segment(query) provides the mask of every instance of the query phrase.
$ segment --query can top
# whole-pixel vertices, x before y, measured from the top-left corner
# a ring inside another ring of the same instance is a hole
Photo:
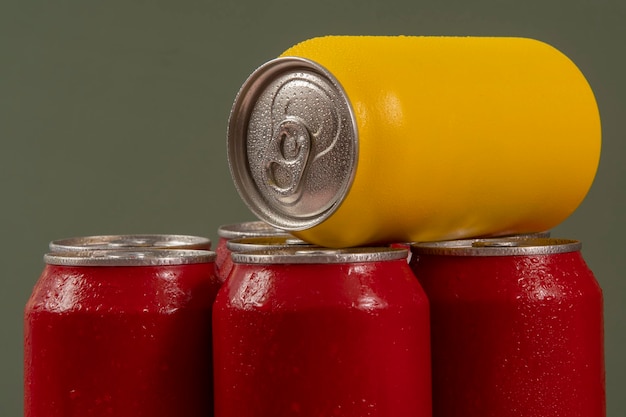
[[[233,262],[237,263],[252,264],[328,264],[351,263],[378,262],[397,260],[401,259],[405,262],[408,255],[407,249],[383,247],[363,247],[344,249],[332,249],[317,247],[286,247],[288,248],[245,252],[233,252],[232,255]]]
[[[259,250],[279,249],[293,246],[296,247],[312,247],[316,246],[290,235],[287,234],[283,235],[232,239],[227,242],[227,248],[232,252],[254,251]]]
[[[513,238],[468,239],[448,241],[421,243],[416,243],[411,246],[412,252],[417,255],[473,256],[518,256],[547,255],[579,251],[582,246],[580,241],[567,239],[545,238]]]
[[[142,250],[101,250],[85,252],[63,252],[49,253],[44,255],[44,262],[49,265],[70,266],[156,266],[177,265],[207,263],[214,262],[216,255],[214,251],[201,250],[179,249],[144,249]]]
[[[222,238],[231,239],[251,237],[271,236],[278,235],[284,235],[288,233],[285,230],[279,229],[263,221],[252,221],[248,222],[221,225],[218,229],[218,235]]]
[[[303,230],[320,223],[331,215],[342,202],[354,180],[358,158],[358,134],[355,116],[344,89],[331,73],[315,62],[303,58],[283,57],[268,62],[260,67],[245,81],[236,98],[230,116],[228,131],[228,160],[234,183],[242,199],[259,218],[274,226],[287,230]]]
[[[545,230],[547,231],[527,233],[506,235],[492,236],[486,236],[475,238],[469,238],[475,240],[498,239],[523,239],[546,238],[551,238],[551,230]],[[465,240],[464,238],[460,240]]]
[[[51,252],[60,252],[102,250],[155,248],[170,249],[189,249],[210,250],[211,246],[211,242],[209,238],[196,236],[168,234],[131,234],[127,235],[102,235],[78,237],[50,241],[49,248]]]

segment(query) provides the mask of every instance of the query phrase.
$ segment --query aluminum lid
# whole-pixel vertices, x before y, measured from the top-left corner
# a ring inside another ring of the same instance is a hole
[[[580,241],[567,239],[545,238],[528,238],[524,239],[513,237],[511,238],[472,239],[437,242],[416,243],[411,246],[412,253],[418,255],[474,256],[515,256],[546,255],[579,251],[582,246]]]
[[[210,238],[184,235],[160,234],[130,234],[128,235],[108,235],[76,237],[51,241],[49,245],[50,252],[60,252],[94,250],[135,249],[144,248],[183,249],[191,249],[210,250],[211,246]]]
[[[331,249],[316,247],[302,248],[304,247],[288,247],[290,248],[245,252],[234,252],[231,254],[234,263],[255,264],[327,264],[350,263],[378,262],[398,260],[406,261],[409,252],[405,249],[382,247],[363,247],[344,249]]]
[[[357,126],[352,108],[341,85],[325,68],[314,62],[303,58],[285,57],[270,61],[259,68],[247,79],[237,95],[230,116],[228,131],[228,160],[234,183],[242,199],[259,218],[274,226],[287,230],[303,230],[320,223],[332,214],[343,200],[353,182],[358,156]]]
[[[546,231],[529,233],[515,234],[506,235],[490,236],[486,236],[475,238],[468,238],[471,239],[477,240],[492,239],[518,239],[541,238],[549,238],[551,235],[551,230]],[[468,240],[466,239],[460,239],[463,240]]]
[[[227,248],[232,252],[238,252],[258,250],[262,250],[277,249],[291,247],[316,247],[316,246],[300,239],[296,238],[291,235],[283,235],[281,236],[274,236],[256,237],[232,239],[227,242]]]
[[[72,266],[154,266],[177,265],[205,263],[214,262],[216,255],[214,251],[179,249],[174,250],[158,249],[148,249],[144,250],[101,250],[86,252],[63,252],[49,253],[44,255],[44,262],[49,265]]]
[[[252,221],[248,222],[221,225],[218,229],[218,233],[219,237],[227,239],[268,236],[283,235],[287,233],[286,231],[272,226],[265,222],[261,221]]]

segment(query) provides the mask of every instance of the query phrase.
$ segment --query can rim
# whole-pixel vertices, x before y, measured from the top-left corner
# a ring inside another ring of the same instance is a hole
[[[217,232],[219,237],[227,239],[231,239],[249,237],[270,236],[288,234],[285,230],[277,228],[263,221],[250,221],[248,222],[225,224],[219,226]]]
[[[256,250],[260,250],[279,249],[289,247],[311,247],[316,245],[314,245],[288,234],[283,235],[239,238],[229,240],[226,244],[227,248],[232,252],[244,252]]]
[[[207,250],[211,250],[211,240],[206,237],[189,235],[169,234],[126,234],[122,235],[97,235],[67,238],[54,240],[49,243],[49,250],[53,252],[71,252],[89,250],[121,250],[151,248],[192,249]]]
[[[178,249],[169,250],[165,249],[150,249],[146,250],[111,250],[51,252],[44,255],[44,262],[49,265],[68,266],[155,266],[178,265],[208,263],[215,261],[216,253],[208,250]]]
[[[344,201],[354,181],[358,159],[358,132],[355,113],[344,89],[338,80],[324,67],[316,62],[306,58],[290,56],[283,56],[269,61],[257,68],[245,81],[237,94],[230,113],[227,131],[227,154],[228,164],[235,187],[240,196],[248,208],[259,218],[272,226],[289,231],[298,231],[308,229],[321,223],[332,215]],[[275,77],[286,72],[295,70],[309,71],[326,79],[339,93],[345,100],[346,108],[352,129],[354,151],[352,156],[351,169],[344,182],[328,205],[322,212],[301,217],[289,216],[283,213],[278,213],[264,197],[258,188],[247,165],[246,147],[247,129],[254,106],[260,94]]]
[[[523,239],[511,237],[512,238],[500,238],[468,239],[448,241],[415,243],[411,245],[411,250],[414,255],[471,256],[522,256],[547,255],[580,251],[582,247],[582,243],[578,240],[554,238],[527,238]]]
[[[243,264],[330,264],[363,263],[380,262],[398,260],[406,261],[408,254],[408,249],[381,247],[364,247],[341,249],[334,249],[318,247],[299,248],[297,247],[290,247],[288,248],[255,251],[237,252],[232,253],[232,259],[234,263]]]

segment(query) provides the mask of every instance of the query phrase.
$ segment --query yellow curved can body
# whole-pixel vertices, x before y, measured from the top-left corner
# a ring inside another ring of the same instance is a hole
[[[293,234],[314,243],[337,247],[384,241],[422,241],[543,231],[558,225],[578,207],[592,184],[600,157],[600,118],[592,91],[579,69],[561,52],[542,42],[521,38],[403,37],[325,37],[308,40],[289,49],[282,55],[303,57],[317,62],[334,75],[344,88],[355,113],[358,128],[359,156],[356,174],[347,196],[337,210],[321,224]]]
[[[304,240],[328,247],[345,247],[379,242],[444,240],[480,236],[538,232],[553,228],[569,216],[583,200],[593,181],[600,157],[601,131],[598,109],[591,89],[581,72],[567,57],[553,47],[535,40],[519,38],[425,37],[371,37],[331,36],[307,40],[285,51],[283,56],[303,57],[325,67],[342,86],[354,113],[358,135],[358,159],[353,181],[345,197],[333,213],[317,226],[291,232]]]

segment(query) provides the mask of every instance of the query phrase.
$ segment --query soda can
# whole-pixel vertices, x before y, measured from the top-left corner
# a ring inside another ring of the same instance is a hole
[[[566,239],[492,239],[490,240],[414,244],[411,266],[430,300],[433,385],[433,416],[438,417],[483,416],[518,416],[532,417],[567,416],[605,417],[605,379],[603,339],[603,301],[601,288],[582,257],[580,242]]]
[[[146,249],[139,251],[108,251],[48,253],[44,258],[46,265],[25,307],[24,334],[25,417],[144,416],[179,416],[202,417],[211,416],[213,411],[212,339],[211,334],[212,306],[220,284],[214,274],[214,253],[209,251]]]
[[[224,279],[228,274],[224,271],[222,271],[222,267],[225,261],[230,262],[230,257],[231,253],[227,246],[227,242],[232,239],[252,237],[279,236],[291,236],[288,232],[274,227],[263,221],[252,221],[230,224],[220,225],[217,232],[219,237],[216,252],[216,260],[215,262],[217,275]]]
[[[124,235],[99,235],[67,238],[52,241],[49,245],[50,252],[75,252],[97,250],[105,250],[150,249],[186,249],[211,250],[211,240],[205,237],[185,235],[165,234],[126,234]]]
[[[307,40],[285,51],[282,56],[261,66],[244,82],[233,104],[228,127],[228,154],[230,170],[240,196],[258,218],[314,244],[330,247],[345,247],[385,243],[448,240],[472,237],[532,233],[551,229],[570,215],[579,205],[590,188],[598,166],[601,143],[600,119],[594,95],[582,73],[565,55],[545,43],[525,38],[331,36]]]
[[[428,301],[406,262],[406,250],[385,248],[359,248],[344,250],[313,248],[288,248],[281,250],[233,253],[235,264],[231,275],[219,292],[214,306],[215,408],[216,417],[235,417],[299,415],[303,417],[324,416],[431,416],[430,359]]]
[[[224,259],[221,266],[219,278],[222,282],[226,280],[230,274],[234,264],[232,258],[232,253],[239,252],[245,252],[265,250],[282,249],[293,247],[314,247],[315,245],[310,244],[289,234],[283,235],[241,238],[232,239],[226,242],[226,247],[231,255]]]

